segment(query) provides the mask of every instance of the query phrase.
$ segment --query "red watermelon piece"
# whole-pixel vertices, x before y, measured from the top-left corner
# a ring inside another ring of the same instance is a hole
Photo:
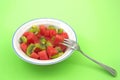
[[[64,32],[60,35],[67,39],[69,38],[67,33],[65,32]]]
[[[34,47],[34,48],[31,54],[30,55],[31,58],[39,59],[41,60],[45,60],[52,59],[53,56],[59,53],[59,51],[63,52],[64,53],[67,47],[61,44],[64,40],[65,39],[69,38],[68,34],[67,33],[63,31],[60,33],[58,31],[59,27],[58,29],[53,26],[54,27],[50,27],[50,25],[39,25],[39,32],[37,29],[37,32],[28,32],[30,31],[25,32],[22,36],[25,36],[27,39],[27,43],[20,43],[20,47],[22,50],[22,51],[26,53],[27,48],[31,43],[33,44],[37,44],[35,43],[39,44],[42,40],[41,39],[43,36],[45,40],[44,39],[44,44],[42,44],[42,45],[38,47]],[[44,46],[44,49],[41,49],[41,46]],[[60,50],[57,50],[59,49],[55,47],[60,47]]]
[[[23,51],[24,52],[26,52],[27,48],[27,44],[26,43],[22,43],[21,42],[20,47]]]
[[[54,41],[55,46],[56,45],[62,42],[63,42],[64,38],[64,37],[60,35],[56,35]]]
[[[40,56],[36,53],[35,52],[31,53],[30,57],[36,59],[40,58],[38,57]]]
[[[40,60],[48,60],[49,59],[47,54],[45,49],[44,51],[43,49],[43,51],[38,52],[38,54],[40,58]]]
[[[64,53],[65,51],[67,48],[67,47],[61,44],[60,44],[57,46],[61,48]]]
[[[52,56],[57,54],[57,50],[51,46],[48,46],[47,49],[47,53],[49,57],[50,59],[51,57]]]
[[[26,37],[27,38],[27,42],[28,44],[33,43],[38,43],[39,41],[37,37],[34,33],[30,32],[26,32],[26,34],[24,34]]]
[[[40,25],[39,27],[41,35],[44,35],[46,31],[46,29],[47,29],[45,25]]]
[[[56,36],[57,32],[56,34],[56,30],[52,29],[50,30],[49,31],[49,36],[51,37]]]

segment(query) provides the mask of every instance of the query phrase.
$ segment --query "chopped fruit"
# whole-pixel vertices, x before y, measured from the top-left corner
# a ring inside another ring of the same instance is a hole
[[[35,46],[34,44],[30,44],[27,48],[27,51],[26,52],[29,57],[31,53],[32,53]]]
[[[63,33],[63,29],[61,28],[58,29],[58,34],[59,34]]]
[[[46,42],[46,47],[51,46],[53,46],[51,42],[49,41]]]
[[[36,35],[37,38],[40,38],[41,36],[40,32],[39,31]]]
[[[34,33],[30,32],[25,34],[23,35],[25,35],[27,39],[27,43],[30,44],[31,43],[35,43],[39,42],[38,38],[36,37]]]
[[[27,48],[27,44],[26,43],[22,43],[21,42],[20,47],[23,51],[24,52],[26,52]]]
[[[48,60],[49,59],[47,54],[45,49],[44,51],[43,49],[43,51],[38,52],[38,54],[40,58],[40,60]]]
[[[34,51],[36,53],[40,52],[41,51],[40,48],[35,48]]]
[[[37,34],[39,31],[38,27],[35,25],[33,25],[29,30],[29,32],[33,32],[33,33]]]
[[[35,52],[31,53],[30,57],[33,58],[38,59],[39,57],[40,56],[36,53]]]
[[[45,50],[46,48],[45,44],[37,43],[35,44],[35,48],[39,48],[41,50]]]
[[[62,51],[61,47],[57,47],[59,46],[55,47],[55,48],[58,52],[62,52]]]
[[[46,31],[46,26],[44,25],[40,25],[39,27],[41,35],[44,35]]]
[[[60,47],[63,52],[65,51],[67,47],[61,44],[57,45]]]
[[[53,56],[51,56],[52,59],[56,58],[64,54],[65,53],[61,52]]]
[[[46,45],[44,44],[40,44],[40,50],[45,50],[46,49]]]
[[[20,39],[20,43],[27,43],[27,38],[24,36],[23,35]]]
[[[26,32],[22,35],[26,37],[32,33],[30,32]]]
[[[54,30],[49,30],[49,36],[52,37],[56,35],[56,31]]]
[[[42,44],[46,44],[46,39],[43,37],[40,38],[40,43]]]
[[[69,38],[67,33],[65,32],[64,31],[61,35],[65,38],[68,39]]]
[[[64,38],[64,37],[60,35],[56,35],[54,40],[54,44],[58,44],[62,42],[63,42]]]
[[[48,46],[47,49],[48,56],[50,57],[58,53],[56,49],[51,46]]]
[[[45,37],[49,37],[50,35],[49,36],[50,32],[49,30],[46,30],[44,34]]]
[[[51,25],[49,25],[48,28],[50,30],[55,30],[56,29],[55,26]]]
[[[65,32],[64,31],[62,28],[56,28],[56,26],[52,25],[44,24],[46,25],[42,24],[44,25],[35,25],[31,26],[31,28],[27,30],[29,31],[24,32],[22,36],[21,36],[19,40],[20,42],[20,47],[23,52],[27,54],[26,55],[32,58],[40,60],[48,60],[56,58],[62,55],[63,55],[66,50],[67,47],[61,44],[65,38],[66,39],[69,38],[68,34]]]

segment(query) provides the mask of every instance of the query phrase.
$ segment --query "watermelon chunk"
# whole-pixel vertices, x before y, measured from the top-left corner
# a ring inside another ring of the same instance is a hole
[[[65,51],[67,48],[67,47],[61,44],[60,45],[59,43],[58,48],[59,46],[64,53]]]
[[[32,33],[30,32],[26,32],[22,35],[26,37]]]
[[[43,49],[43,51],[38,52],[38,54],[40,58],[40,60],[48,60],[49,59],[47,54],[45,49],[44,51]]]
[[[22,43],[21,42],[20,47],[23,51],[24,52],[26,52],[27,48],[27,44],[26,43]]]
[[[35,48],[34,51],[36,53],[40,52],[41,51],[40,48]]]
[[[62,55],[62,53],[63,55],[67,47],[61,44],[64,40],[64,39],[69,38],[68,34],[61,28],[56,28],[56,26],[52,25],[44,24],[42,25],[32,25],[31,28],[28,29],[28,31],[24,32],[22,36],[20,38],[20,47],[25,54],[26,52],[26,55],[30,57],[35,59],[44,60],[53,59],[58,57]]]
[[[31,43],[35,43],[39,42],[38,38],[36,37],[34,33],[30,32],[26,33],[25,35],[27,39],[27,43],[30,44]]]
[[[50,30],[49,31],[49,35],[50,37],[55,36],[56,36],[56,30],[54,29]]]
[[[30,57],[36,59],[40,58],[38,57],[40,56],[36,53],[35,52],[31,53]]]
[[[44,25],[40,25],[39,28],[41,35],[44,35],[46,31],[46,26]]]
[[[40,38],[41,36],[40,32],[39,31],[36,35],[37,38]]]
[[[46,29],[45,33],[44,31],[44,36],[46,37],[50,37],[49,36],[50,31]]]
[[[65,32],[64,32],[60,35],[67,39],[69,38],[67,33]]]
[[[54,39],[54,43],[55,45],[60,43],[63,42],[64,38],[64,37],[60,35],[56,35]]]
[[[51,57],[52,56],[57,54],[57,50],[51,46],[48,46],[47,49],[47,53],[49,57],[50,59]]]

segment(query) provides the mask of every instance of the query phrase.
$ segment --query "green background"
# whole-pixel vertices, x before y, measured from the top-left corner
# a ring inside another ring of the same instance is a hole
[[[0,64],[0,80],[119,80],[120,78],[119,74],[120,70],[120,0],[1,0],[0,3]],[[105,71],[100,67],[87,59],[79,53],[75,51],[69,58],[62,62],[54,65],[46,66],[38,66],[27,63],[21,60],[15,53],[12,47],[12,38],[14,33],[19,26],[28,21],[37,18],[54,18],[62,20],[72,26],[72,27],[75,31],[77,35],[79,44],[80,44],[82,50],[89,55],[97,60],[102,62],[115,68],[118,72],[118,76],[114,78]]]

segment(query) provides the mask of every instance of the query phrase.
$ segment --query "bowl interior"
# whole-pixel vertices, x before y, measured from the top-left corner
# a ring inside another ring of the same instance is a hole
[[[63,28],[66,33],[67,31],[69,38],[70,39],[76,41],[77,39],[76,40],[76,35],[72,28],[70,26],[63,22],[59,20],[53,19],[34,19],[36,20],[32,20],[24,24],[19,28],[18,28],[13,37],[13,47],[16,52],[16,53],[19,57],[25,61],[33,64],[42,65],[48,65],[57,63],[62,61],[71,55],[71,54],[73,50],[72,50],[68,48],[67,49],[63,55],[57,58],[49,60],[41,60],[33,59],[27,56],[21,49],[19,45],[19,40],[20,38],[23,34],[25,32],[33,25],[39,25],[43,24],[48,25],[53,25],[59,28]]]

